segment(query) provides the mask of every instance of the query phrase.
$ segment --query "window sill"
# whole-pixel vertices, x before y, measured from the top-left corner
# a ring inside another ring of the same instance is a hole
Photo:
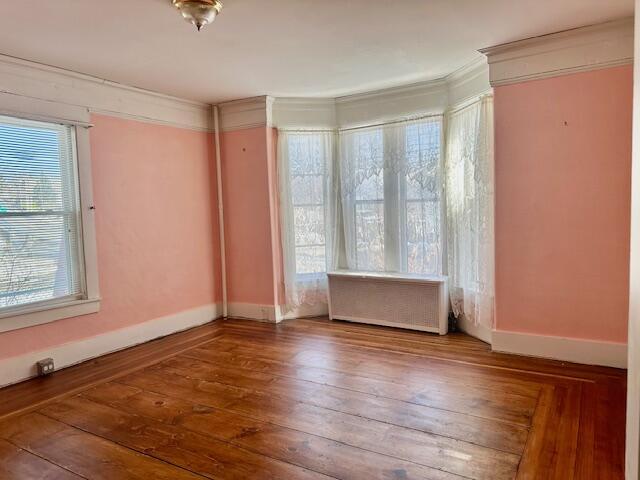
[[[62,303],[56,303],[34,306],[26,306],[21,309],[0,313],[0,333],[48,323],[63,319],[95,313],[100,310],[100,298],[80,300],[75,300]]]

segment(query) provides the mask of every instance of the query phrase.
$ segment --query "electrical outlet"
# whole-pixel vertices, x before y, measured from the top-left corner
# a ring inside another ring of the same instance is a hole
[[[54,364],[54,360],[51,358],[47,358],[37,362],[38,376],[45,376],[53,373],[55,369]]]

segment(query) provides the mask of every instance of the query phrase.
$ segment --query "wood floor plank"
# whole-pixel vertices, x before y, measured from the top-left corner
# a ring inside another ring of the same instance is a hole
[[[386,380],[392,382],[404,379],[413,383],[424,382],[428,385],[435,384],[490,390],[498,395],[503,394],[515,394],[536,399],[540,391],[540,381],[559,382],[563,379],[532,376],[521,373],[506,372],[501,370],[488,369],[482,365],[472,366],[461,366],[441,359],[423,358],[402,354],[374,353],[344,346],[306,342],[303,349],[294,342],[287,342],[286,338],[278,341],[278,348],[268,339],[247,338],[233,334],[224,333],[221,337],[203,347],[218,351],[222,351],[269,360],[274,360],[295,365],[320,368],[334,371],[349,372],[370,378]]]
[[[304,480],[328,480],[330,477],[228,444],[200,434],[184,430],[173,425],[163,424],[151,419],[136,415],[80,397],[75,396],[48,405],[40,411],[50,417],[120,445],[198,474],[206,478],[232,480],[294,478]]]
[[[521,455],[528,433],[526,427],[476,417],[387,398],[285,377],[279,377],[268,373],[232,368],[227,365],[213,365],[185,357],[176,357],[149,369],[162,371],[222,384],[239,387],[265,394],[273,394],[295,401],[413,429],[461,440],[483,446]]]
[[[108,441],[73,428],[37,413],[31,413],[0,422],[0,437],[19,447],[83,477],[93,480],[145,480],[151,478],[159,480],[201,480],[203,477],[135,452]]]
[[[77,480],[83,478],[45,460],[4,440],[0,440],[0,480],[17,480],[22,479],[27,480]]]
[[[98,386],[82,394],[86,398],[115,407],[123,411],[182,428],[224,441],[250,451],[275,458],[341,479],[364,480],[395,480],[399,479],[460,480],[461,477],[412,463],[377,454],[317,436],[259,421],[227,411],[213,408],[115,383]]]
[[[595,451],[596,408],[597,402],[597,384],[583,384],[582,391],[579,426],[579,433],[576,457],[576,469],[575,478],[579,479],[584,478],[594,478],[595,471],[594,467]]]
[[[194,379],[164,372],[145,371],[120,378],[120,382],[146,390],[185,400],[193,400],[204,405],[227,410],[259,420],[318,435],[356,447],[420,464],[470,478],[479,478],[491,471],[495,480],[514,477],[520,456],[447,438],[412,430],[294,401],[272,395],[267,395],[217,383]]]
[[[575,478],[575,471],[577,451],[579,422],[581,409],[580,405],[582,394],[582,384],[577,383],[568,388],[564,386],[547,387],[543,390],[537,410],[534,425],[520,465],[518,480],[543,478],[553,480],[569,480]]]
[[[535,386],[542,379],[548,376],[550,381],[561,382],[564,378],[570,381],[581,380],[595,381],[599,378],[610,378],[595,372],[590,375],[584,374],[582,369],[556,367],[556,363],[543,369],[539,369],[515,359],[520,357],[511,355],[513,362],[483,362],[480,357],[474,362],[464,358],[457,358],[452,351],[445,355],[440,355],[438,351],[434,351],[427,345],[420,344],[415,349],[392,349],[395,345],[385,345],[383,340],[374,344],[367,342],[357,342],[314,336],[307,338],[300,334],[287,331],[279,332],[268,332],[254,331],[232,325],[224,330],[224,334],[219,339],[221,344],[232,342],[240,343],[244,348],[265,345],[265,353],[279,355],[284,360],[288,353],[284,349],[288,347],[298,349],[297,355],[290,359],[297,360],[303,359],[332,362],[336,363],[336,359],[344,355],[351,355],[355,358],[375,360],[392,364],[403,364],[418,368],[432,369],[436,367],[444,372],[468,372],[467,377],[477,376],[490,382],[501,379],[511,380],[515,378],[515,384],[521,384],[535,390],[531,395],[536,396],[538,392]],[[619,375],[620,370],[607,368],[606,372],[612,371],[615,375]],[[502,355],[492,352],[491,355]]]
[[[401,376],[393,379],[377,378],[342,370],[332,370],[314,366],[297,365],[287,362],[218,350],[215,343],[205,348],[196,348],[188,351],[180,356],[229,367],[269,373],[282,376],[379,396],[475,416],[488,419],[509,422],[527,426],[531,424],[531,419],[537,400],[537,396],[521,395],[479,387],[464,389],[445,381],[439,381],[430,375],[424,380],[415,381],[412,377]]]
[[[624,445],[625,439],[624,434],[626,425],[625,408],[626,389],[624,383],[610,380],[596,384],[595,435],[594,460],[595,469],[594,478],[624,478]]]
[[[582,378],[592,379],[598,376],[612,376],[618,378],[624,377],[624,370],[605,367],[597,367],[529,357],[524,357],[498,353],[487,350],[483,352],[461,348],[453,348],[449,345],[443,344],[436,344],[430,342],[428,352],[428,356],[436,356],[453,361],[476,363],[481,360],[488,365],[511,369],[529,370],[534,369],[539,372],[554,375],[561,371],[566,375]],[[310,341],[315,337],[331,340],[346,345],[373,348],[383,351],[387,351],[419,354],[426,354],[424,340],[419,340],[415,337],[408,337],[390,342],[381,333],[390,329],[381,329],[379,335],[373,335],[355,331],[344,331],[342,327],[335,328],[336,323],[340,325],[345,322],[332,322],[328,320],[309,320],[301,319],[294,322],[290,322],[284,325],[277,334],[287,333],[293,335],[297,335]],[[277,333],[272,330],[265,330],[264,326],[252,325],[237,320],[227,324],[229,330],[241,329],[273,335]],[[357,329],[362,326],[349,324]],[[321,331],[323,335],[316,335]]]

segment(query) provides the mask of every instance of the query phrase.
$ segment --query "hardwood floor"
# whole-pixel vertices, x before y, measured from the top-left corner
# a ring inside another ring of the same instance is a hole
[[[39,379],[0,390],[0,479],[367,479],[551,479],[623,479],[625,371],[492,353],[486,344],[462,334],[440,336],[317,319],[290,321],[277,325],[237,320],[220,321],[57,372],[51,378]]]

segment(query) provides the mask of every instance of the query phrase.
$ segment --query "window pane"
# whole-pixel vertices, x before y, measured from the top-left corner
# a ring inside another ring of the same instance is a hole
[[[63,211],[62,181],[59,154],[60,147],[58,138],[59,132],[55,130],[48,130],[22,127],[0,123],[0,212],[19,212],[52,210]]]
[[[296,246],[307,246],[312,245],[325,244],[324,206],[317,207],[294,207],[295,243]]]
[[[358,269],[374,271],[380,271],[384,270],[384,206],[383,202],[364,202],[356,204],[356,259]]]
[[[429,121],[429,122],[414,124],[407,126],[406,137],[406,152],[407,170],[406,174],[407,188],[407,199],[414,200],[435,200],[440,198],[441,186],[440,168],[441,162],[441,139],[440,122]]]
[[[0,117],[0,308],[81,294],[83,287],[80,272],[81,259],[79,239],[79,203],[71,127]]]
[[[290,170],[291,175],[317,174],[322,175],[325,171],[325,148],[322,136],[307,134],[302,134],[300,135],[290,135],[288,141],[288,146]]]
[[[412,273],[431,274],[440,274],[440,207],[439,202],[419,202],[407,202],[407,239],[408,271]]]
[[[356,192],[356,200],[384,200],[384,180],[383,171],[381,170],[373,175],[364,179],[357,189]]]
[[[291,180],[291,188],[293,205],[322,205],[324,202],[324,176],[308,175],[294,175]]]
[[[356,195],[356,200],[380,200],[384,198],[384,179],[383,169],[384,165],[383,146],[383,139],[382,130],[378,130],[366,131],[353,133],[350,142],[353,142],[353,153],[355,158],[351,160],[355,168],[354,179],[357,186]]]
[[[406,134],[406,150],[407,168],[405,176],[406,186],[406,198],[407,270],[412,273],[431,274],[441,274],[441,258],[440,254],[441,232],[440,226],[441,220],[440,200],[442,188],[441,165],[441,122],[431,120],[407,126]]]
[[[431,121],[407,125],[406,132],[407,143],[406,148],[407,163],[411,165],[430,165],[439,164],[440,154],[441,130],[441,125],[440,121]]]
[[[351,134],[353,137],[351,141],[354,143],[357,169],[368,170],[373,167],[382,167],[384,163],[383,146],[383,133],[382,129],[377,129],[373,130],[369,130],[357,131]]]
[[[322,273],[326,271],[325,245],[321,246],[303,247],[296,247],[296,273],[299,274]]]

